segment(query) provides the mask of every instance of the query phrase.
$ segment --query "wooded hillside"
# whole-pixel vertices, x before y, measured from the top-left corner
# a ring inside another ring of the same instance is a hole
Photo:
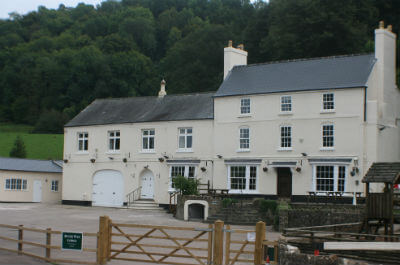
[[[372,52],[374,30],[378,25],[379,20],[384,20],[386,24],[393,24],[394,31],[399,35],[400,19],[400,1],[392,0],[271,0],[267,3],[261,1],[253,3],[247,0],[123,0],[104,2],[96,7],[80,4],[74,8],[67,8],[61,4],[57,10],[50,10],[43,7],[26,15],[11,14],[9,20],[0,20],[0,121],[30,124],[36,124],[36,131],[62,131],[62,124],[96,98],[156,95],[161,79],[166,78],[168,94],[216,90],[222,81],[223,63],[223,48],[231,38],[236,45],[242,42],[249,53],[249,64],[276,60]],[[54,125],[48,124],[53,120],[59,122]],[[399,66],[400,57],[398,52],[397,62]]]

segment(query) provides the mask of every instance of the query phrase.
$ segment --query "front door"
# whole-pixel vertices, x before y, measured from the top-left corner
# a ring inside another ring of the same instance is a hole
[[[154,178],[153,174],[149,169],[142,174],[141,181],[141,194],[140,198],[143,199],[153,199],[154,197]]]
[[[33,187],[33,202],[41,202],[42,200],[42,184],[41,180],[34,180]]]
[[[286,167],[282,168],[277,168],[277,186],[277,193],[278,197],[290,197],[292,194],[292,174],[290,168]]]

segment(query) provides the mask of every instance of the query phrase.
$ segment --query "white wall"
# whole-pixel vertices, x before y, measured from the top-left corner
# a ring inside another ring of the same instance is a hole
[[[152,122],[146,123],[111,125],[65,128],[64,136],[64,157],[69,162],[64,164],[64,173],[63,200],[77,200],[92,201],[92,181],[94,173],[100,170],[111,169],[120,171],[124,177],[125,195],[140,186],[140,177],[146,166],[155,175],[155,201],[162,203],[169,203],[168,191],[169,185],[169,167],[166,160],[160,163],[159,158],[165,155],[171,160],[184,159],[192,159],[201,160],[197,172],[197,177],[205,184],[211,177],[212,163],[206,161],[211,159],[213,151],[213,124],[212,120],[198,120],[192,121]],[[178,127],[193,127],[193,152],[179,152],[178,147]],[[142,152],[141,146],[142,142],[141,133],[142,129],[155,129],[155,153]],[[121,138],[121,147],[119,152],[108,152],[108,134],[109,130],[120,130]],[[78,152],[77,134],[84,131],[89,133],[89,150],[85,153]],[[199,167],[205,167],[206,171],[202,172]],[[94,163],[89,162],[92,158],[96,159]],[[127,162],[122,162],[125,157]]]
[[[33,202],[33,184],[35,180],[41,181],[42,187],[42,202],[56,203],[60,202],[61,198],[62,182],[62,173],[51,173],[16,171],[8,171],[0,170],[0,201],[5,202]],[[6,179],[10,178],[18,178],[27,180],[27,190],[5,190]],[[51,191],[51,185],[52,180],[58,180],[59,182],[58,192]]]

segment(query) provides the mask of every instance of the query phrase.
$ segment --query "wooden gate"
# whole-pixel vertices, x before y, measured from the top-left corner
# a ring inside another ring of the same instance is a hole
[[[184,265],[207,265],[211,264],[218,265],[264,264],[264,254],[265,222],[258,222],[255,230],[231,230],[228,224],[224,230],[224,222],[218,221],[203,228],[187,227],[180,227],[134,224],[129,224],[115,223],[106,216],[100,218],[99,229],[98,264],[105,264],[107,260],[119,260],[135,262],[138,264],[146,263],[161,264]]]
[[[213,231],[211,223],[208,228],[180,227],[146,225],[132,224],[120,224],[111,222],[110,227],[111,233],[110,242],[109,259],[148,263],[165,264],[171,264],[204,265],[211,264],[212,254],[212,243]]]

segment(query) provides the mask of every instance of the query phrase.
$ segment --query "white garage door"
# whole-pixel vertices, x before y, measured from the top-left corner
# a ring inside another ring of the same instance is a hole
[[[93,183],[92,206],[98,206],[119,207],[123,205],[123,178],[122,174],[118,171],[110,170],[103,170],[95,173],[93,179]]]

